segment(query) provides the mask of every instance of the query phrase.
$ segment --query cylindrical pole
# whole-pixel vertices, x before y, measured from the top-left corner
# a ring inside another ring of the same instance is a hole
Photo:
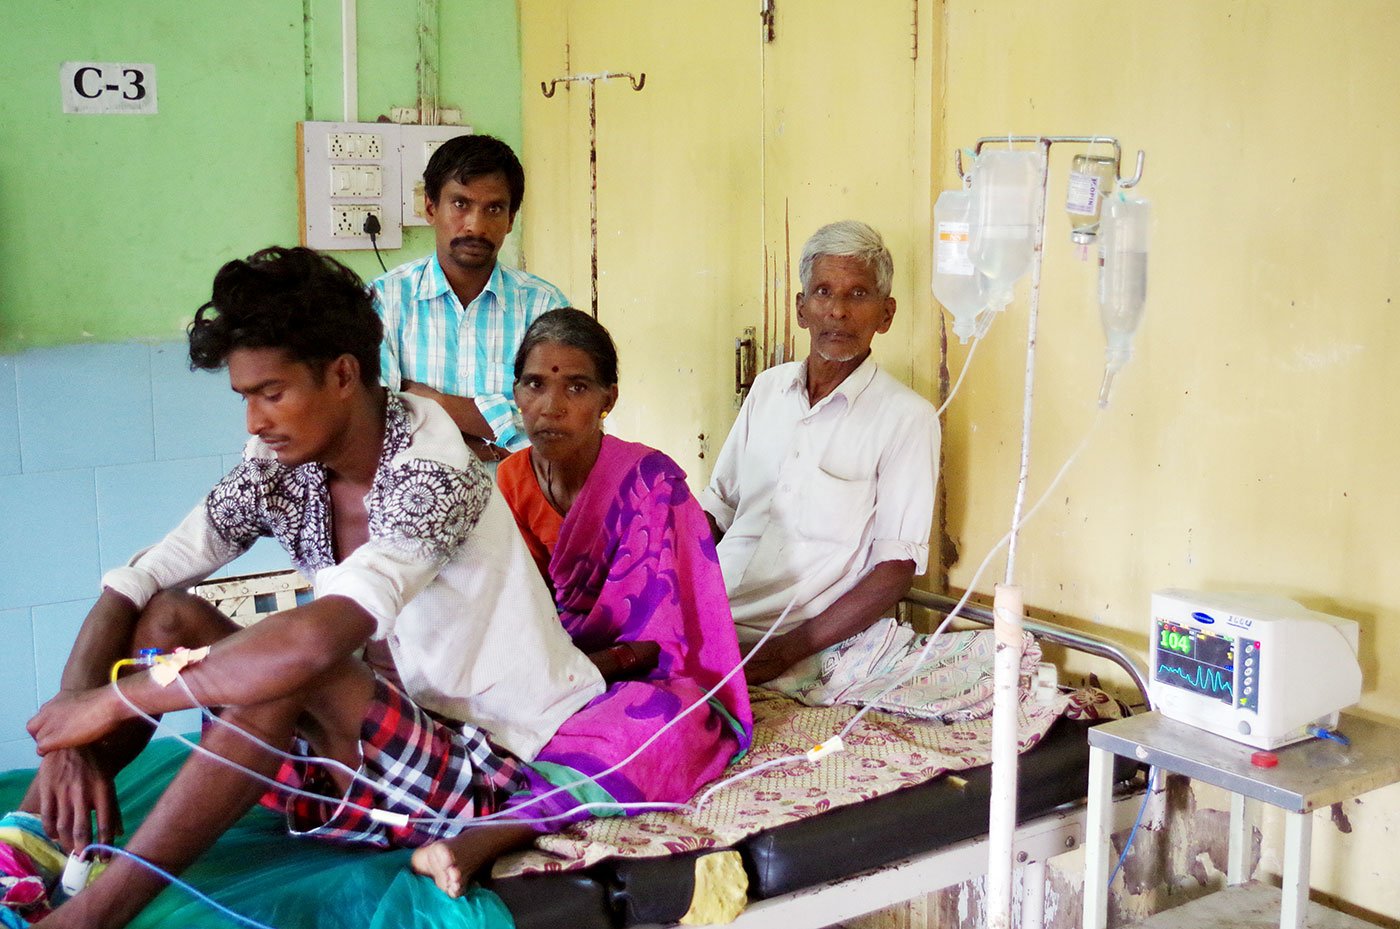
[[[590,97],[589,106],[590,148],[590,231],[591,257],[591,307],[593,318],[598,319],[598,232],[597,209],[598,186],[597,175],[597,130],[596,91],[598,78],[588,79]]]
[[[1042,159],[1041,188],[1037,207],[1028,326],[1020,467],[1009,541],[1004,584],[997,587],[994,602],[994,633],[996,640],[994,680],[992,788],[989,822],[988,906],[991,929],[1011,929],[1013,855],[1018,767],[1017,756],[1020,664],[1022,649],[1022,591],[1014,585],[1014,561],[1028,480],[1031,439],[1035,359],[1049,164],[1049,139],[1041,138],[1038,144]]]
[[[1010,585],[997,585],[994,599],[994,634],[995,638],[991,791],[989,817],[989,853],[987,887],[988,925],[993,929],[1011,929],[1013,856],[1018,770],[1019,667],[1021,659],[1023,602],[1021,588]]]
[[[1004,583],[1014,585],[1014,566],[1021,520],[1027,488],[1031,443],[1035,358],[1038,324],[1038,312],[1046,219],[1050,140],[1043,138],[1038,141],[1042,159],[1041,188],[1037,211],[1032,267],[1032,281],[1029,302],[1025,386],[1023,401],[1022,439],[1020,464],[1007,556]]]

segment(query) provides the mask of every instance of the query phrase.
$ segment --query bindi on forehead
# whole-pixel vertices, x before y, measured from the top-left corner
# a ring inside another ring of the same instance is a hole
[[[558,366],[553,366],[551,369],[552,373],[558,373],[560,369],[559,368]]]

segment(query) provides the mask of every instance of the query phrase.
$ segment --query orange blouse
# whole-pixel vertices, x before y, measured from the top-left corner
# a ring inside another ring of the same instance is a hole
[[[530,448],[526,448],[511,455],[498,465],[496,480],[530,552],[545,580],[549,583],[549,564],[564,520],[547,499],[540,487],[532,465]]]

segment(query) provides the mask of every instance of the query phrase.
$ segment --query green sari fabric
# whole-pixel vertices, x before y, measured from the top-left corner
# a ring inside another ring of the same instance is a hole
[[[238,914],[275,929],[513,929],[513,919],[498,896],[477,886],[455,901],[439,891],[431,881],[408,871],[409,852],[345,848],[287,835],[282,817],[261,807],[251,810],[187,871],[181,878]],[[154,741],[118,779],[118,793],[128,836],[140,824],[190,751],[174,738]],[[168,887],[131,925],[133,929],[244,929],[249,925],[220,913],[179,887]],[[32,776],[33,770],[0,773],[0,811],[16,808]]]

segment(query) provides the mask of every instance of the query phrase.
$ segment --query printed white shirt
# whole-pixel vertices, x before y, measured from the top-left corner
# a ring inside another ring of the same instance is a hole
[[[570,305],[560,288],[534,275],[496,263],[484,290],[464,308],[449,284],[435,254],[396,267],[370,284],[385,331],[381,354],[381,380],[392,390],[399,390],[404,380],[419,382],[446,394],[472,398],[501,446],[515,451],[529,445],[511,388],[516,353],[530,324],[546,311]]]
[[[238,556],[262,534],[278,538],[318,596],[341,595],[353,600],[376,619],[375,640],[387,642],[406,693],[421,707],[488,731],[496,743],[524,760],[531,760],[565,720],[605,688],[593,663],[574,646],[559,621],[551,597],[497,488],[465,446],[450,418],[436,403],[408,395],[390,394],[386,411],[385,444],[367,503],[370,539],[337,565],[334,560],[330,498],[323,466],[314,463],[289,469],[257,438],[250,439],[242,460],[164,540],[103,577],[103,584],[143,607],[159,590],[188,587]]]
[[[764,371],[756,380],[717,459],[712,480],[698,500],[725,533],[717,549],[741,643],[756,642],[792,601],[793,608],[777,631],[780,635],[825,610],[882,561],[910,560],[919,574],[927,569],[940,436],[933,405],[885,372],[869,357],[830,394],[811,406],[806,393],[806,362],[792,362]]]

